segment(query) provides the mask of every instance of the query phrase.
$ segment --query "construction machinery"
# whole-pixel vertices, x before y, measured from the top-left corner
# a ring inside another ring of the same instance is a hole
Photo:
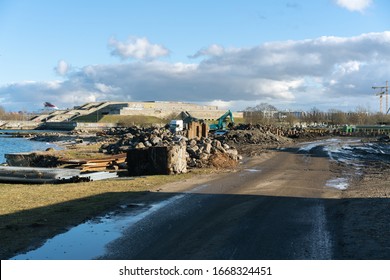
[[[385,110],[386,114],[388,114],[390,109],[389,106],[388,87],[389,89],[388,82],[387,80],[385,86],[373,86],[372,89],[378,89],[382,91],[378,93],[375,95],[379,96],[380,102],[380,112],[382,115],[383,111],[382,104],[383,95],[386,95],[386,105]]]
[[[187,111],[184,111],[180,113],[180,118],[171,120],[169,124],[169,128],[172,133],[177,133],[188,129],[190,124],[193,122],[195,122],[202,121],[194,117]]]
[[[184,111],[180,114],[182,119],[178,119],[172,120],[169,124],[169,128],[172,133],[179,135],[185,136],[190,139],[195,138],[208,137],[208,128],[206,123],[201,119],[194,117],[187,111]]]
[[[209,125],[209,130],[212,131],[222,130],[226,130],[228,126],[233,126],[234,124],[234,120],[232,112],[229,110],[219,118],[217,119],[217,123]],[[230,122],[228,125],[228,118],[230,118]]]
[[[184,125],[183,120],[171,120],[169,124],[169,129],[171,132],[176,134],[177,133],[183,131],[184,127]]]

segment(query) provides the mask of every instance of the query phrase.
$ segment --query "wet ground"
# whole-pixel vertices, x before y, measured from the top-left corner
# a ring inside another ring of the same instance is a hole
[[[237,172],[227,174],[215,180],[199,184],[188,190],[166,186],[159,192],[154,192],[120,207],[118,211],[78,226],[65,233],[47,241],[41,248],[15,257],[15,259],[223,259],[355,259],[390,258],[389,243],[381,231],[388,230],[388,199],[373,198],[369,199],[343,198],[343,193],[355,184],[356,178],[361,176],[364,153],[371,154],[365,158],[375,157],[386,152],[386,147],[374,147],[353,139],[329,139],[302,144],[298,147],[276,151],[266,159],[249,161]],[[382,215],[380,221],[372,219],[378,213]],[[359,225],[359,216],[364,218],[364,226]],[[335,168],[339,163],[349,168]]]

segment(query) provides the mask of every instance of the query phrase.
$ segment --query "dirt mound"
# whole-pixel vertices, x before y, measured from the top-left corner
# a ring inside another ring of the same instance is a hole
[[[218,169],[232,169],[236,167],[238,163],[236,160],[234,160],[226,154],[221,153],[217,153],[217,154],[212,155],[209,160],[210,165]]]
[[[224,134],[225,139],[223,140],[231,141],[237,144],[254,144],[270,146],[275,145],[290,143],[291,139],[281,136],[276,135],[270,132],[264,132],[260,130],[234,130],[228,132],[225,136]]]

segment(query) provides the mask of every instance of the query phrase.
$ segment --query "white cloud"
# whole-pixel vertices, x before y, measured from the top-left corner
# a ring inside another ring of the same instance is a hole
[[[103,83],[95,83],[95,88],[101,92],[107,94],[107,93],[111,93],[118,90],[120,89],[112,86],[106,85]]]
[[[372,0],[336,0],[337,5],[338,5],[351,11],[355,11],[362,12],[370,6],[371,6],[372,2]]]
[[[155,44],[151,44],[147,38],[141,38],[131,37],[125,42],[121,42],[112,37],[109,41],[109,46],[113,49],[111,52],[112,55],[121,57],[123,59],[131,58],[142,59],[148,59],[161,57],[169,55],[169,50],[163,46]]]
[[[212,45],[206,48],[204,48],[200,50],[195,54],[191,56],[188,57],[192,58],[197,58],[203,56],[219,56],[224,54],[225,50],[222,46],[215,44]]]
[[[272,42],[249,48],[224,49],[224,52],[210,51],[199,63],[168,62],[145,60],[107,65],[89,65],[74,71],[63,81],[39,83],[33,82],[13,84],[0,88],[0,95],[8,105],[13,103],[16,108],[18,102],[30,102],[34,104],[41,104],[45,101],[51,101],[61,107],[69,107],[93,100],[176,100],[202,103],[221,104],[221,106],[248,106],[260,101],[270,103],[278,107],[292,106],[302,108],[329,106],[339,107],[345,104],[365,105],[371,102],[374,109],[376,100],[371,88],[372,85],[388,79],[390,60],[390,32],[364,34],[353,37],[323,37],[298,41]]]
[[[68,72],[70,68],[68,64],[68,63],[63,60],[60,60],[55,68],[56,73],[61,76],[65,76]]]
[[[234,102],[232,101],[217,100],[213,100],[209,102],[205,102],[206,105],[217,106],[219,109],[224,110],[222,109],[227,109],[231,108],[234,104]]]
[[[350,61],[339,64],[337,64],[335,65],[336,71],[335,69],[335,74],[343,75],[348,74],[359,71],[362,64],[361,62],[357,61]]]
[[[282,100],[287,100],[294,99],[293,91],[302,85],[303,80],[286,81],[282,81],[266,79],[253,79],[247,86],[246,93],[253,95],[258,95],[264,97],[271,97],[276,99],[279,98]]]

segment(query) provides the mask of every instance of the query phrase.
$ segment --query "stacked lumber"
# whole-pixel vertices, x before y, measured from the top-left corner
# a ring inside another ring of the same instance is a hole
[[[126,155],[124,152],[123,154],[119,154],[108,157],[96,159],[64,159],[60,160],[61,164],[64,164],[64,167],[69,168],[81,169],[81,172],[94,171],[115,170],[119,169],[120,165],[126,162]]]

